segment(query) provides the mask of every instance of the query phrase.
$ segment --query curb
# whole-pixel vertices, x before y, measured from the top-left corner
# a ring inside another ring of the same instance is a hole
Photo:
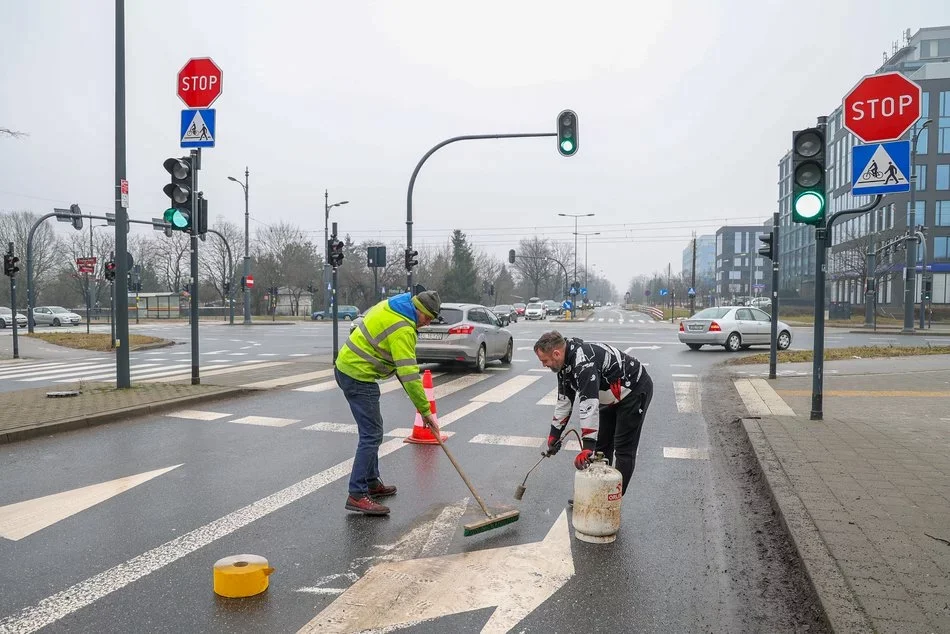
[[[46,423],[41,423],[28,427],[6,432],[0,433],[0,444],[6,444],[37,437],[94,426],[140,416],[158,413],[183,406],[207,402],[259,392],[258,390],[247,390],[243,388],[224,388],[217,392],[183,397],[127,407]]]
[[[876,331],[870,328],[849,330],[849,334],[900,334],[906,336],[931,337],[950,337],[950,332],[942,331],[916,331],[912,333],[903,333],[898,329],[885,329],[879,327]]]
[[[818,598],[831,629],[836,632],[874,631],[872,624],[849,586],[802,502],[795,492],[791,482],[755,418],[742,418],[741,422],[769,489],[772,505],[798,554],[810,583]]]

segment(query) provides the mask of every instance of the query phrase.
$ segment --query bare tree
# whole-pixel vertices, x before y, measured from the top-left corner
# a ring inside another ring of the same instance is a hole
[[[239,255],[236,251],[239,243],[243,241],[243,231],[236,225],[219,218],[212,228],[223,236],[231,248],[231,261],[228,257],[228,250],[224,242],[218,235],[212,233],[206,234],[206,239],[199,248],[201,270],[207,283],[214,288],[219,298],[226,304],[227,299],[224,289],[224,282],[229,280],[233,287],[239,277],[234,269],[238,268]]]
[[[173,231],[172,236],[156,240],[155,244],[156,248],[154,252],[154,269],[156,277],[160,285],[174,292],[178,292],[181,288],[186,275],[190,275],[190,235],[183,232]]]
[[[553,252],[547,239],[543,239],[536,237],[521,239],[516,254],[515,269],[520,275],[533,289],[532,296],[538,296],[542,282],[550,278],[555,268],[560,267],[548,258]]]
[[[28,136],[28,133],[21,132],[10,129],[4,127],[0,127],[0,137],[8,137],[18,139]]]
[[[832,280],[849,282],[863,288],[868,275],[867,260],[867,253],[870,248],[876,248],[879,244],[889,241],[900,233],[895,229],[872,233],[859,233],[855,228],[856,224],[847,223],[842,226],[841,241],[834,247],[829,255],[829,260]],[[892,253],[886,257],[878,258],[876,262],[874,273],[875,279],[888,279],[893,272]]]
[[[34,233],[33,246],[33,279],[35,301],[39,302],[39,298],[43,285],[52,279],[61,260],[59,249],[59,240],[53,228],[53,224],[48,221],[39,225]],[[21,260],[21,267],[25,274],[26,265],[27,243],[30,230],[40,216],[30,211],[21,210],[0,213],[0,229],[4,250],[7,242],[14,242],[14,251]]]

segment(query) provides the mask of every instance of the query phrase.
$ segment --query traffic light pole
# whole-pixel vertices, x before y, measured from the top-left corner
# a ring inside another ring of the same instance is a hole
[[[771,246],[772,252],[772,278],[771,321],[770,325],[771,335],[769,370],[769,379],[776,379],[777,355],[777,327],[779,316],[779,300],[778,296],[779,274],[779,212],[775,211],[773,215],[772,242]]]
[[[836,221],[845,217],[866,213],[876,208],[884,196],[877,194],[869,204],[859,208],[840,211],[830,216],[827,220],[816,226],[816,259],[815,290],[816,298],[813,354],[813,370],[812,403],[810,415],[810,420],[823,420],[823,369],[824,335],[825,286],[826,268],[826,251],[830,244],[830,237],[833,226]]]
[[[338,353],[338,308],[337,285],[337,272],[338,266],[331,266],[331,291],[332,313],[332,331],[333,353],[332,358],[335,365]],[[332,238],[335,242],[337,238],[337,221],[332,224]]]
[[[14,360],[19,358],[18,343],[18,328],[16,316],[17,314],[16,285],[15,274],[11,274],[10,277],[12,325],[12,336],[13,356]],[[10,256],[14,256],[14,243],[9,241],[8,252]]]
[[[192,149],[190,153],[193,168],[191,172],[192,190],[195,194],[192,198],[190,242],[191,251],[190,255],[191,283],[190,313],[191,317],[191,350],[192,362],[191,385],[200,385],[199,353],[198,274],[199,267],[198,256],[198,217],[201,206],[201,197],[198,187],[198,174],[201,162],[201,149]]]
[[[420,160],[413,171],[408,185],[407,202],[407,240],[406,247],[407,251],[412,250],[412,227],[413,223],[412,208],[412,199],[415,182],[418,174],[426,160],[439,149],[447,145],[458,141],[473,140],[516,138],[553,137],[558,135],[554,133],[526,133],[479,135],[467,135],[450,138],[441,142],[430,149]],[[407,267],[407,290],[412,293],[413,283],[412,269]]]
[[[114,192],[116,229],[115,233],[116,267],[116,275],[124,285],[128,275],[127,247],[128,210],[122,205],[121,184],[126,178],[126,109],[125,86],[125,29],[124,0],[116,0],[115,6],[115,171]],[[128,294],[126,290],[123,294],[123,300],[117,303],[115,315],[115,335],[112,343],[117,346],[116,357],[116,386],[121,389],[131,387],[130,372],[130,356],[128,310]]]

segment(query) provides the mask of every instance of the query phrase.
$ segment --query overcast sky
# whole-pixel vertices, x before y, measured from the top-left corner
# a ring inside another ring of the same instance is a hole
[[[251,229],[282,220],[301,226],[322,244],[324,189],[331,201],[351,201],[330,214],[356,240],[405,238],[407,182],[418,159],[437,142],[456,135],[554,131],[557,112],[570,107],[579,115],[579,151],[572,159],[559,156],[553,138],[461,142],[440,150],[427,163],[416,182],[414,201],[415,244],[444,243],[454,227],[464,230],[475,245],[501,257],[523,236],[573,240],[573,221],[556,214],[596,213],[579,221],[579,232],[602,232],[588,239],[588,259],[623,292],[632,276],[673,267],[677,271],[691,232],[713,233],[719,225],[763,222],[776,207],[778,161],[788,148],[791,131],[829,113],[862,75],[874,72],[904,30],[950,23],[946,0],[861,1],[663,0],[625,2],[497,1],[349,1],[128,0],[126,10],[128,175],[132,218],[148,220],[165,209],[163,158],[181,155],[176,74],[190,57],[211,56],[224,71],[223,92],[217,103],[217,147],[204,151],[200,185],[210,202],[211,215],[244,225],[242,188],[226,179],[250,167]],[[77,201],[85,211],[112,211],[114,169],[114,1],[110,0],[32,0],[5,3],[0,31],[0,126],[29,133],[21,140],[0,139],[0,210],[29,209],[39,213]]]

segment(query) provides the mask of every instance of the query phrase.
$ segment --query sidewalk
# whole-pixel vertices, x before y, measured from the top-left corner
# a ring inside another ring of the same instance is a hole
[[[732,377],[752,416],[742,421],[779,511],[834,629],[841,632],[950,632],[950,357],[940,356],[941,364],[914,371],[913,360],[867,360],[825,364],[839,374],[825,374],[823,421],[810,421],[812,376],[781,377],[773,382],[762,378]],[[810,369],[810,364],[787,364],[782,370]]]
[[[4,392],[0,392],[0,410],[5,413],[0,419],[0,444],[7,443],[43,435],[191,406],[215,400],[242,396],[260,391],[314,380],[313,375],[331,367],[328,362],[315,359],[298,361],[278,361],[262,363],[261,367],[249,366],[240,372],[215,375],[213,366],[201,368],[208,375],[201,377],[201,385],[190,385],[190,379],[167,382],[132,383],[132,388],[120,390],[114,388],[114,384],[99,383],[69,384]],[[48,393],[74,391],[82,392],[76,396],[51,398]]]

